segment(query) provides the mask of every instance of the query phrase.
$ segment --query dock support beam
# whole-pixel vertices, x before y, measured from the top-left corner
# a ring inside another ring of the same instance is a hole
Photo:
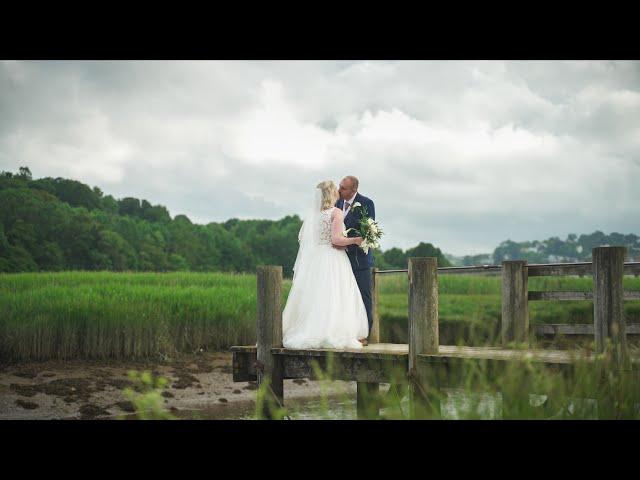
[[[284,373],[282,359],[270,352],[273,347],[282,347],[282,315],[281,310],[282,266],[257,266],[257,273],[257,380],[261,401],[257,402],[257,418],[280,419],[280,415],[275,414],[283,404],[283,381]]]
[[[438,288],[437,269],[437,257],[420,257],[418,258],[409,258],[408,269],[409,282],[408,341],[408,369],[411,412],[411,418],[420,418],[438,416],[440,408],[438,386],[424,381],[426,376],[419,369],[417,355],[422,354],[437,354],[439,350]],[[434,380],[435,376],[427,375]]]

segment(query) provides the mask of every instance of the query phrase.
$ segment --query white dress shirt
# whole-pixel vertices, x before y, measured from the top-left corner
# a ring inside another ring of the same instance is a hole
[[[357,194],[357,191],[350,200],[345,200],[347,201],[343,202],[343,208],[344,216],[346,216],[350,210],[354,202],[354,200]],[[346,203],[347,202],[349,202],[349,208],[345,209]]]

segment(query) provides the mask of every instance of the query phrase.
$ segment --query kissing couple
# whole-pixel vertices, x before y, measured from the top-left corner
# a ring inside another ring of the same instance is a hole
[[[367,345],[372,325],[372,268],[374,264],[373,250],[360,248],[364,240],[358,232],[362,219],[368,217],[375,220],[375,208],[372,200],[358,193],[359,181],[355,176],[346,176],[341,181],[338,188],[332,180],[326,180],[317,184],[303,219],[303,223],[298,236],[299,248],[294,267],[292,286],[283,313],[283,344],[284,348],[308,349],[321,348],[344,349],[359,349]]]

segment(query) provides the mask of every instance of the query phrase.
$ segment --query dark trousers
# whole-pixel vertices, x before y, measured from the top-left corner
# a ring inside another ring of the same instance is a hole
[[[367,315],[369,331],[369,335],[371,333],[372,323],[372,296],[371,292],[372,288],[372,272],[370,267],[365,269],[361,269],[353,270],[354,275],[363,300]]]

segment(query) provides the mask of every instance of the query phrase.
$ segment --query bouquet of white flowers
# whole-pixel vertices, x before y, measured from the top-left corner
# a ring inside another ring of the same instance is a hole
[[[358,208],[361,209],[362,213],[358,229],[351,228],[344,231],[343,234],[346,237],[351,230],[358,232],[363,239],[360,248],[366,253],[368,253],[369,248],[379,248],[379,240],[384,233],[376,221],[369,217],[366,208],[358,202],[355,202],[352,207],[354,209]]]

